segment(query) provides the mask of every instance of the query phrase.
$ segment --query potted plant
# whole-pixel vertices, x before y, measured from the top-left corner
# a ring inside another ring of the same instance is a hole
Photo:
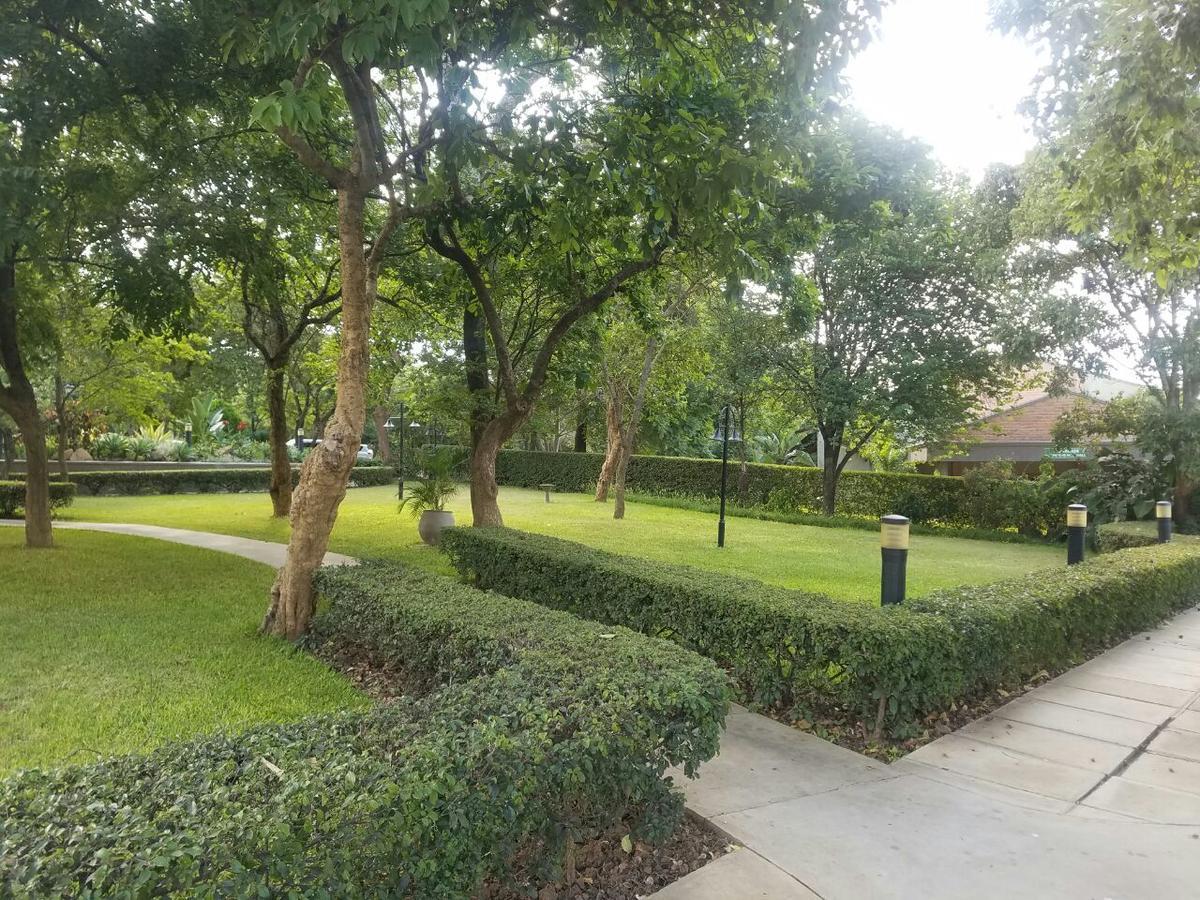
[[[452,476],[454,460],[451,452],[442,451],[425,455],[422,466],[423,476],[400,503],[401,510],[407,506],[418,520],[418,532],[423,542],[431,546],[437,546],[443,529],[453,527],[455,523],[453,513],[445,509],[445,505],[457,488]]]

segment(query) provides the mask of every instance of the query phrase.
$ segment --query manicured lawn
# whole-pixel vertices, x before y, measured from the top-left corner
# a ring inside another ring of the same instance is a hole
[[[580,494],[555,494],[548,506],[539,491],[505,488],[500,493],[506,524],[524,530],[550,534],[611,551],[684,564],[827,593],[840,598],[878,602],[880,554],[877,534],[868,531],[824,528],[738,518],[727,519],[727,547],[716,549],[716,517],[705,513],[634,503],[628,504],[626,520],[613,521],[610,508]],[[288,523],[271,519],[269,501],[264,494],[199,495],[79,498],[63,517],[80,520],[150,523],[280,541],[287,540]],[[915,535],[910,546],[909,595],[960,584],[993,581],[1066,563],[1063,551],[1052,547]],[[450,569],[442,555],[419,543],[414,521],[406,512],[398,514],[394,487],[351,489],[343,503],[330,548],[350,555],[395,558],[448,574]],[[469,501],[464,488],[450,504],[460,523],[470,523]]]
[[[59,530],[53,551],[27,551],[20,528],[0,528],[0,774],[18,768],[90,761],[104,754],[148,749],[166,741],[223,728],[238,729],[258,721],[295,719],[314,712],[365,704],[367,700],[346,681],[314,658],[284,643],[256,635],[272,573],[268,567],[232,556],[141,538]]]

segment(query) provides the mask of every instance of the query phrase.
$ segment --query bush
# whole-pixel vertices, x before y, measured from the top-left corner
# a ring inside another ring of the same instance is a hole
[[[317,620],[316,638],[357,646],[377,665],[402,666],[407,681],[429,691],[372,710],[262,726],[236,736],[220,735],[165,747],[147,756],[129,756],[53,772],[27,771],[0,784],[0,881],[9,893],[43,896],[298,896],[458,898],[475,895],[484,879],[511,877],[528,857],[555,865],[566,842],[632,817],[648,835],[662,834],[678,821],[682,802],[663,775],[671,764],[690,770],[715,754],[727,703],[725,678],[711,663],[670,645],[618,628],[606,628],[523,602],[486,595],[444,578],[392,565],[366,564],[319,574],[319,590],[332,607]]]
[[[101,435],[93,442],[91,452],[94,458],[102,460],[121,460],[127,457],[129,449],[129,443],[127,438],[120,434],[110,432]]]
[[[21,481],[0,481],[0,518],[13,518],[23,508],[25,500],[25,483]],[[59,482],[49,482],[50,505],[52,513],[56,510],[70,505],[74,500],[76,493],[76,485]]]
[[[268,489],[271,472],[265,468],[223,468],[183,470],[88,472],[71,473],[70,479],[83,492],[90,495],[113,494],[122,495],[264,491]],[[363,487],[387,484],[395,479],[389,469],[356,466],[350,473],[350,487]],[[293,469],[293,485],[299,481],[299,470]]]
[[[1106,523],[1098,526],[1095,533],[1095,546],[1100,553],[1107,553],[1130,548],[1158,545],[1157,522],[1153,520],[1148,521],[1127,521]],[[1172,541],[1182,541],[1195,540],[1193,536],[1174,534]]]
[[[899,608],[852,603],[699,570],[610,554],[561,540],[502,529],[453,529],[443,532],[442,545],[459,571],[483,587],[670,639],[711,658],[731,672],[746,702],[786,708],[798,704],[827,711],[841,709],[869,724],[887,722],[900,734],[920,717],[974,693],[1067,665],[1200,600],[1200,543],[1179,542],[1100,557],[1077,566],[988,585],[955,588],[912,599]]]
[[[840,477],[836,511],[839,515],[877,517],[892,513],[905,515],[919,522],[941,521],[951,524],[986,526],[966,520],[960,509],[963,492],[962,478],[902,473],[846,471]],[[497,461],[497,481],[502,484],[534,488],[545,482],[554,483],[561,491],[592,492],[604,457],[600,454],[539,452],[502,450]],[[633,456],[626,478],[630,492],[708,499],[719,497],[721,460],[673,457]],[[746,491],[735,498],[744,505],[761,504],[777,512],[820,512],[823,474],[817,468],[748,463]],[[729,495],[737,494],[739,463],[730,463]],[[1012,521],[1003,527],[1016,527]]]

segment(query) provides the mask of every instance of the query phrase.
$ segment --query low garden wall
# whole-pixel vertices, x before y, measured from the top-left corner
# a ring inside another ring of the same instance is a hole
[[[673,640],[710,658],[729,671],[746,703],[787,709],[797,705],[824,712],[842,710],[876,730],[885,726],[900,737],[921,717],[981,691],[1018,682],[1043,670],[1062,669],[1200,600],[1200,543],[1181,541],[1105,555],[1076,566],[987,585],[941,590],[892,607],[850,602],[685,567],[611,554],[562,540],[505,529],[458,529],[443,532],[442,544],[460,573],[481,587]]]
[[[367,563],[358,567],[321,570],[317,587],[330,608],[317,619],[314,640],[355,647],[376,665],[401,675],[412,696],[366,711],[323,716],[177,743],[144,756],[125,756],[55,771],[27,771],[0,782],[0,893],[36,896],[396,896],[445,899],[473,896],[486,879],[500,880],[534,860],[555,867],[567,842],[626,821],[651,838],[669,832],[682,814],[682,800],[663,778],[669,765],[690,770],[715,755],[728,701],[727,679],[711,662],[681,648],[623,628],[606,627],[525,601],[485,594],[443,577],[391,564]]]

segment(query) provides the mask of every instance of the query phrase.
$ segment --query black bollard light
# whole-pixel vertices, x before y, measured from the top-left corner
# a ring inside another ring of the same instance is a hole
[[[193,444],[193,431],[191,423],[185,423],[185,437],[186,445],[190,448]]]
[[[1067,559],[1068,565],[1074,565],[1082,562],[1084,558],[1084,545],[1087,522],[1087,507],[1082,504],[1070,504],[1067,511]]]
[[[1158,535],[1158,543],[1167,543],[1171,541],[1172,535],[1172,505],[1170,501],[1158,501],[1156,504],[1156,512]]]
[[[906,586],[906,570],[909,542],[909,519],[900,515],[886,515],[881,518],[881,553],[882,557],[881,598],[882,605],[900,604],[904,601]]]
[[[723,548],[725,544],[725,521],[729,442],[738,443],[741,439],[741,434],[732,423],[733,412],[731,406],[727,405],[722,408],[713,437],[714,441],[721,443],[722,447],[722,458],[720,492],[720,509],[718,527],[718,547]]]

